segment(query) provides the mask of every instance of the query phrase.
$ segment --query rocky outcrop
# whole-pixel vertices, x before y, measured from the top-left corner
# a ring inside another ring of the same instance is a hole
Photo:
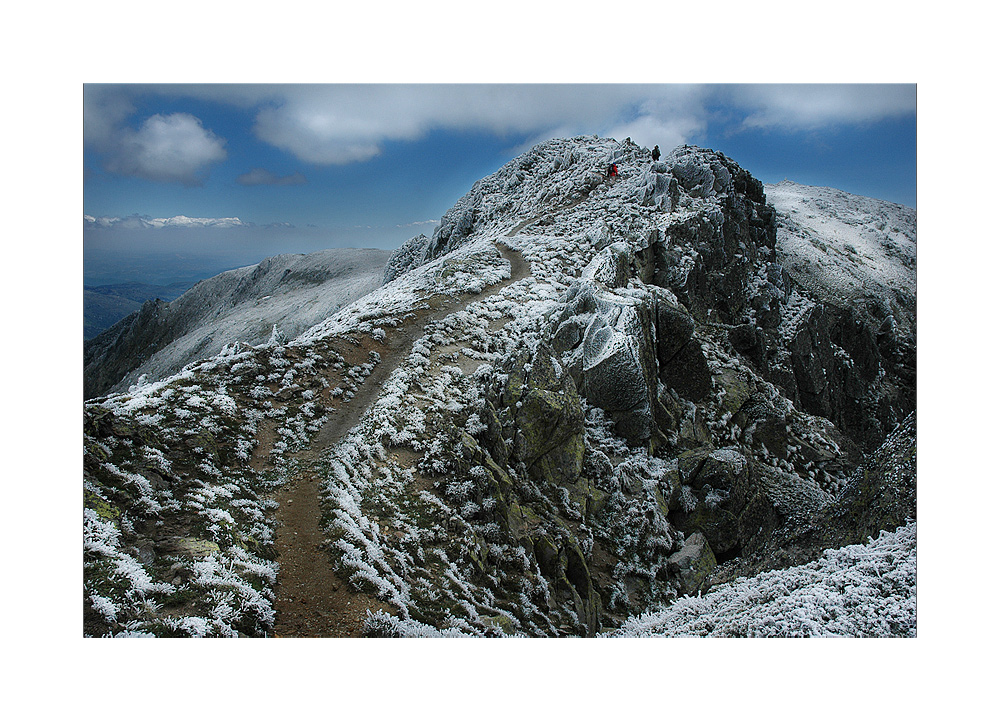
[[[716,558],[704,535],[696,531],[686,539],[684,547],[668,559],[669,568],[679,579],[678,591],[683,595],[694,595],[700,590],[706,579],[717,564]]]
[[[778,518],[785,522],[774,528],[764,542],[731,562],[715,570],[710,579],[711,584],[723,583],[738,577],[753,575],[765,571],[799,565],[815,560],[824,550],[868,542],[884,530],[893,531],[916,518],[916,417],[912,413],[893,431],[876,452],[864,461],[853,474],[845,488],[831,501],[808,513],[808,507],[789,499],[785,504],[794,514],[785,513]],[[787,488],[796,491],[802,487],[800,483],[788,483]]]
[[[431,240],[423,233],[408,240],[391,254],[384,268],[382,284],[387,284],[409,270],[421,264]]]
[[[550,349],[541,345],[534,353],[522,350],[508,367],[504,384],[481,411],[487,420],[479,441],[464,433],[460,434],[461,455],[454,468],[455,477],[473,479],[473,490],[464,489],[460,500],[482,510],[466,518],[474,524],[492,525],[523,551],[546,581],[549,592],[547,606],[569,633],[592,636],[600,629],[601,599],[579,539],[568,530],[571,522],[566,510],[544,500],[557,489],[555,496],[568,498],[583,518],[593,517],[600,510],[604,494],[582,476],[584,453],[584,419],[581,401],[571,376],[564,371]],[[488,574],[486,554],[472,558],[483,574]]]
[[[644,241],[639,257],[639,276],[656,285],[669,288],[697,320],[732,323],[740,317],[750,300],[752,271],[758,259],[772,260],[776,234],[773,208],[767,204],[762,184],[724,155],[682,145],[662,161],[651,166],[654,172],[670,173],[685,193],[685,199],[677,201],[681,208],[664,226],[656,228]],[[711,208],[699,207],[698,200],[713,200]]]
[[[512,456],[515,461],[523,464],[531,478],[565,486],[574,483],[581,473],[583,462],[584,418],[579,396],[572,376],[565,371],[547,347],[541,346],[533,356],[522,354],[517,357],[509,373],[501,401],[508,418],[512,436]]]
[[[876,330],[853,309],[819,304],[804,318],[790,344],[790,361],[795,383],[788,390],[805,411],[828,418],[868,451],[876,448],[891,428],[915,409],[915,367],[909,375],[904,360],[901,364],[885,358],[877,340]]]
[[[809,482],[793,474],[747,459],[735,447],[710,451],[691,451],[681,457],[680,467],[687,470],[682,476],[681,508],[671,515],[671,523],[684,532],[700,531],[706,536],[718,559],[725,560],[754,552],[775,529],[781,527],[788,518],[818,510],[830,497],[814,482]]]
[[[511,487],[505,524],[554,589],[551,608],[573,609],[578,628],[590,631],[595,608],[601,624],[613,623],[621,611],[704,590],[747,559],[772,558],[772,540],[814,522],[862,458],[862,450],[880,442],[912,401],[913,382],[904,338],[894,331],[891,313],[836,304],[799,284],[781,263],[776,252],[778,220],[761,183],[723,154],[688,147],[678,148],[660,163],[643,160],[641,150],[626,141],[608,157],[623,168],[638,165],[627,185],[606,192],[654,213],[652,226],[633,225],[635,216],[602,221],[585,233],[595,250],[548,317],[537,347],[517,353],[504,367],[505,385],[487,406],[489,448],[498,465],[509,464]],[[431,240],[415,242],[424,256],[407,251],[416,265],[456,249],[502,213],[518,206],[529,223],[537,200],[547,197],[550,207],[600,187],[568,181],[533,197],[525,192],[530,173],[554,180],[580,160],[573,154],[540,169],[539,149],[479,184],[445,217]],[[598,409],[631,448],[644,450],[668,465],[638,466],[626,456],[612,457],[594,446],[584,408]],[[816,547],[852,541],[844,534],[815,542]]]
[[[558,352],[588,402],[606,411],[615,421],[618,432],[633,445],[660,447],[668,443],[666,433],[673,429],[672,417],[661,399],[660,385],[688,400],[701,400],[711,389],[711,377],[700,344],[694,337],[694,321],[669,292],[658,288],[625,290],[632,261],[627,248],[619,243],[602,250],[583,271],[580,280],[567,290],[563,309],[552,316],[549,332],[553,349]]]

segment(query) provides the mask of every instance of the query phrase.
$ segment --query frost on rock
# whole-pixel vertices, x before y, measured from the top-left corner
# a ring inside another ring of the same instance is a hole
[[[681,146],[671,151],[664,159],[662,164],[668,168],[671,174],[692,198],[708,198],[732,192],[733,179],[728,167],[717,157],[709,157],[707,162],[704,154],[697,149],[689,146]]]
[[[383,285],[387,284],[404,273],[416,267],[421,264],[430,240],[426,235],[420,234],[407,241],[392,254],[386,264],[383,276]]]
[[[619,242],[610,245],[601,250],[583,270],[581,276],[582,280],[598,283],[610,289],[625,287],[627,284],[630,266],[629,250],[625,244]]]

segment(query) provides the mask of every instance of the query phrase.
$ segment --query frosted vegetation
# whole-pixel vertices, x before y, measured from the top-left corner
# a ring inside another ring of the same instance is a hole
[[[752,479],[756,501],[772,524],[805,519],[834,500],[857,463],[856,448],[828,418],[806,412],[732,348],[727,331],[774,309],[776,334],[790,343],[818,300],[754,247],[723,240],[737,190],[729,166],[712,154],[681,147],[656,164],[636,145],[586,137],[541,144],[476,184],[444,217],[431,238],[418,236],[389,259],[382,286],[319,322],[288,343],[276,335],[255,347],[238,343],[172,377],[88,404],[85,417],[85,610],[88,633],[96,635],[267,635],[274,623],[273,491],[298,470],[294,454],[314,437],[327,417],[365,388],[366,411],[354,429],[324,453],[320,467],[326,554],[350,590],[385,601],[394,611],[369,617],[370,635],[409,636],[591,635],[617,627],[618,635],[913,635],[914,629],[913,524],[862,547],[830,552],[814,563],[724,585],[698,597],[700,583],[681,563],[706,541],[685,530],[697,513],[720,519]],[[710,253],[726,259],[743,295],[764,301],[698,309],[694,295]],[[390,348],[405,341],[404,359],[378,390],[363,383]],[[735,554],[749,539],[713,519],[712,549]],[[520,251],[531,271],[515,283],[500,246]],[[448,304],[455,311],[427,324],[416,320]],[[604,177],[608,162],[618,162],[621,174],[613,183]]]
[[[650,612],[628,620],[611,636],[716,637],[804,637],[849,636],[855,637],[916,636],[916,526],[915,522],[892,532],[885,531],[866,545],[853,545],[826,551],[820,560],[781,571],[772,571],[719,586],[703,597],[685,597],[664,610]]]
[[[718,586],[704,596],[685,596],[663,610],[655,610],[627,619],[619,628],[605,636],[614,637],[855,637],[916,636],[916,523],[891,532],[885,531],[869,543],[829,550],[817,561],[787,569],[771,571]],[[381,612],[369,624],[376,634],[397,637],[435,637],[463,634],[452,631],[449,635],[431,626],[412,621],[402,621]]]
[[[319,429],[326,410],[314,401],[319,392],[332,389],[339,396],[352,394],[376,360],[348,367],[341,355],[320,345],[305,353],[274,342],[254,347],[243,344],[227,346],[217,358],[194,365],[164,381],[134,385],[127,394],[114,395],[86,406],[84,428],[84,533],[85,605],[95,614],[87,623],[116,635],[263,635],[274,625],[273,591],[277,570],[273,551],[275,502],[268,495],[289,476],[296,462],[289,456]],[[269,453],[261,456],[257,441],[263,436],[274,437]]]

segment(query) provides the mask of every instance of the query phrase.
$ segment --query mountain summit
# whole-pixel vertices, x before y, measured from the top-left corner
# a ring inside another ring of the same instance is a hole
[[[229,344],[219,355],[172,376],[85,405],[84,616],[87,635],[503,636],[624,635],[911,635],[915,633],[915,216],[896,206],[833,191],[783,184],[768,188],[720,152],[683,146],[654,162],[648,150],[626,141],[581,137],[541,143],[476,184],[443,218],[431,237],[417,236],[390,257],[377,288],[290,340]],[[790,602],[754,605],[745,599],[783,587],[798,589]],[[858,592],[851,597],[829,590],[846,584]]]

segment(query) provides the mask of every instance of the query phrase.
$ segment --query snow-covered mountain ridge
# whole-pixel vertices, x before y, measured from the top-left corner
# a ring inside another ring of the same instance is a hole
[[[843,304],[884,301],[890,305],[894,322],[907,322],[915,309],[916,286],[916,211],[905,206],[846,193],[835,189],[801,185],[788,181],[765,186],[768,199],[778,212],[777,257],[795,281],[808,290]]]
[[[814,561],[832,544],[857,543],[857,534],[897,529],[916,513],[911,498],[915,397],[913,310],[866,285],[873,307],[838,306],[835,289],[801,284],[784,268],[782,220],[759,181],[720,153],[682,146],[655,163],[646,150],[626,141],[585,137],[544,142],[473,186],[429,238],[418,236],[390,258],[380,287],[285,344],[230,345],[217,357],[169,378],[85,406],[85,631],[89,634],[221,635],[336,634],[355,628],[376,635],[586,635],[638,627],[630,619],[739,576]],[[338,578],[316,622],[290,623],[295,552],[290,508],[302,506],[315,486],[325,561]],[[857,498],[878,501],[874,518],[851,510]],[[881,465],[858,465],[885,442]],[[912,634],[916,620],[903,618],[891,633]],[[831,202],[823,212],[846,218],[845,209]],[[886,593],[912,594],[906,580]],[[605,177],[610,162],[618,163],[619,178]],[[894,607],[912,612],[904,597]]]
[[[216,355],[225,345],[237,342],[260,344],[269,338],[275,325],[284,336],[293,337],[342,307],[373,290],[378,284],[388,252],[375,249],[332,249],[304,255],[290,254],[271,257],[256,265],[228,271],[202,281],[172,302],[147,301],[142,308],[84,344],[85,398],[91,398],[110,392],[122,392],[144,375],[149,382],[174,374],[188,363]]]

